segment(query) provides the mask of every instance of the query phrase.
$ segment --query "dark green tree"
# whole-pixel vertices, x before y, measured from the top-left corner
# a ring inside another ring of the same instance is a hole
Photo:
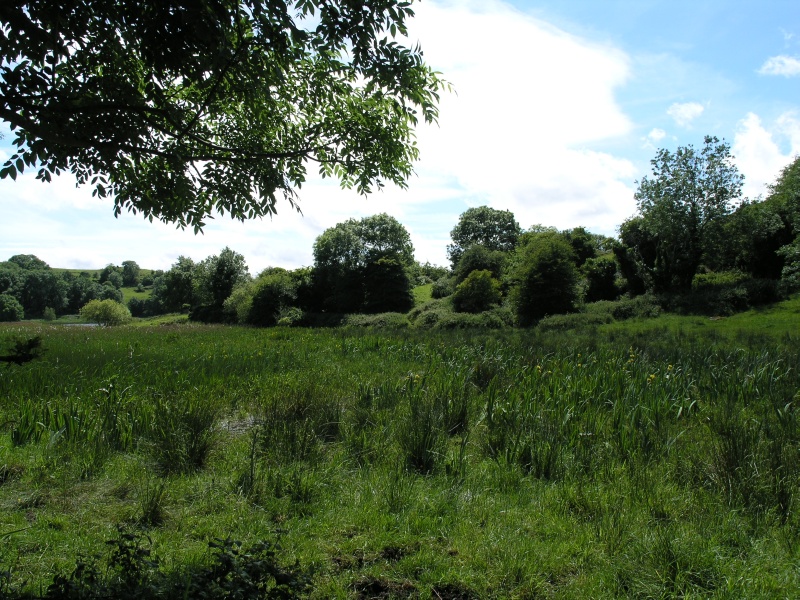
[[[376,298],[377,290],[367,290],[366,286],[380,280],[382,276],[367,278],[367,268],[383,259],[395,262],[404,269],[411,269],[414,263],[413,248],[408,231],[395,218],[385,214],[381,214],[357,220],[351,219],[328,229],[316,239],[314,246],[314,280],[315,294],[321,301],[316,308],[333,312],[358,312],[364,309],[367,293]],[[375,273],[381,272],[381,268],[376,268]]]
[[[451,232],[452,244],[448,245],[447,250],[448,256],[455,268],[464,251],[473,245],[480,244],[488,250],[493,251],[509,252],[515,248],[521,229],[512,212],[494,209],[486,206],[482,206],[469,209],[460,215],[459,221]]]
[[[15,255],[9,258],[7,262],[15,264],[24,270],[46,270],[51,268],[46,262],[31,254],[26,254],[24,255]]]
[[[688,290],[706,252],[712,250],[717,226],[731,210],[734,201],[740,198],[743,179],[733,162],[729,144],[707,135],[702,150],[695,150],[692,146],[680,147],[674,153],[662,148],[651,162],[653,173],[651,178],[645,177],[639,182],[635,197],[644,228],[655,243],[654,261],[642,263],[650,272],[655,291],[676,290]]]
[[[362,218],[358,223],[356,228],[363,248],[363,256],[362,261],[365,265],[377,262],[382,259],[387,259],[396,261],[405,268],[411,268],[414,263],[414,248],[407,230],[397,219],[385,213]]]
[[[407,313],[414,305],[414,297],[411,283],[405,266],[397,260],[392,258],[382,258],[368,264],[364,271],[364,282],[365,298],[363,311],[369,313],[394,312]]]
[[[276,326],[282,312],[296,304],[298,293],[298,282],[287,270],[278,268],[270,268],[261,273],[252,286],[252,298],[247,321],[252,324],[262,326]]]
[[[479,270],[488,270],[494,278],[499,280],[502,277],[504,268],[507,261],[508,253],[503,251],[495,250],[491,250],[482,244],[473,244],[462,253],[454,270],[456,282],[460,283],[466,279],[474,271]]]
[[[602,300],[615,300],[619,294],[619,291],[616,284],[617,268],[617,262],[612,255],[604,255],[597,257],[588,259],[583,265],[581,269],[586,279],[586,293],[585,300],[588,302],[594,302]]]
[[[625,291],[633,295],[640,295],[653,288],[652,277],[652,266],[656,262],[657,248],[655,237],[646,229],[643,217],[639,216],[634,216],[623,222],[620,226],[620,243],[613,248],[614,255],[618,262],[621,274],[625,282]]]
[[[531,237],[517,249],[512,276],[511,300],[515,307],[520,324],[528,325],[548,315],[565,313],[573,311],[578,300],[578,289],[579,273],[575,264],[576,260],[573,248],[560,234],[542,233]]]
[[[128,260],[122,262],[122,273],[123,285],[127,287],[132,287],[137,285],[140,281],[140,274],[141,270],[137,262],[132,260]]]
[[[236,286],[250,280],[248,269],[244,257],[227,247],[218,254],[207,258],[198,265],[194,276],[195,300],[200,302],[204,307],[202,311],[203,317],[198,320],[217,322],[222,321],[222,308],[225,301],[231,294]]]
[[[364,194],[388,181],[404,186],[418,154],[413,131],[419,120],[436,121],[441,79],[423,62],[420,47],[407,48],[393,39],[407,33],[407,21],[414,15],[409,2],[394,0],[312,0],[164,1],[112,2],[104,0],[39,0],[0,4],[0,117],[12,127],[16,149],[0,171],[0,177],[14,177],[28,167],[38,168],[38,178],[48,182],[53,174],[69,171],[101,197],[113,197],[116,215],[124,209],[198,230],[209,215],[219,210],[241,220],[275,213],[279,195],[296,207],[295,189],[305,181],[309,166]]]
[[[583,227],[577,227],[570,230],[565,230],[562,234],[571,245],[575,253],[577,266],[582,267],[586,261],[597,256],[599,241],[602,237],[590,233]]]
[[[725,220],[721,229],[722,236],[719,244],[719,250],[714,257],[718,260],[707,260],[707,266],[715,270],[739,270],[756,278],[779,279],[784,265],[783,257],[778,254],[778,250],[793,241],[791,218],[785,207],[769,199],[762,202],[744,202],[731,214]]]
[[[24,310],[22,306],[15,297],[5,294],[0,294],[0,322],[9,322],[24,320]]]
[[[500,287],[500,283],[489,270],[473,270],[456,288],[452,296],[453,307],[456,312],[478,313],[488,310],[501,302],[502,297]]]
[[[23,307],[27,318],[41,318],[45,308],[49,307],[55,310],[57,314],[62,314],[68,303],[68,295],[69,285],[58,273],[48,269],[49,270],[39,270],[26,272],[19,290],[15,295]]]
[[[19,285],[24,276],[23,270],[15,263],[11,262],[2,262],[0,265],[0,294],[13,294],[15,290]]]
[[[122,268],[109,262],[101,271],[99,275],[99,283],[103,284],[111,279],[115,274],[119,277],[115,277],[111,282],[117,287],[122,287]]]
[[[100,299],[103,297],[104,287],[95,280],[88,277],[78,276],[79,277],[68,276],[68,272],[64,274],[64,279],[68,284],[66,312],[70,314],[77,314],[82,307],[91,300],[96,299]]]
[[[155,310],[160,313],[181,312],[185,304],[191,307],[194,303],[194,278],[197,267],[192,259],[184,256],[179,256],[177,260],[168,271],[154,280],[153,285],[152,299],[155,305]]]

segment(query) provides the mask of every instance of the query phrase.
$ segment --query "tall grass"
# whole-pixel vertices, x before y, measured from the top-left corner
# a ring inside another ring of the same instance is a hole
[[[469,332],[261,330],[215,327],[175,326],[113,330],[22,326],[25,334],[41,334],[47,351],[41,360],[4,370],[0,382],[0,468],[11,475],[0,480],[0,537],[11,531],[0,558],[33,585],[47,583],[55,564],[88,549],[121,522],[139,523],[177,560],[200,560],[205,541],[234,535],[249,544],[277,529],[286,534],[287,557],[314,565],[317,594],[346,597],[365,581],[386,596],[411,586],[416,594],[432,596],[446,582],[470,597],[668,597],[718,595],[765,597],[799,582],[794,565],[800,535],[797,495],[800,490],[800,348],[793,337],[694,332],[655,321],[588,330]],[[131,457],[139,470],[117,468]]]

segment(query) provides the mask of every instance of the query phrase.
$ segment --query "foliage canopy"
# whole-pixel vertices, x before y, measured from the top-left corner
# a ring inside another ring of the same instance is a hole
[[[37,177],[45,182],[61,172],[73,172],[79,184],[90,184],[99,197],[113,197],[117,216],[123,209],[198,231],[216,210],[241,220],[275,213],[279,195],[297,208],[296,188],[305,181],[311,161],[323,176],[336,176],[342,185],[366,193],[388,181],[404,186],[418,153],[412,132],[419,119],[435,122],[442,81],[423,61],[420,47],[408,48],[393,39],[407,33],[407,22],[413,15],[410,2],[394,0],[288,0],[282,1],[226,0],[114,2],[109,0],[33,1],[0,5],[0,117],[14,130],[16,151],[0,170],[0,177],[14,177],[28,167],[39,168]]]
[[[447,248],[448,256],[455,267],[465,250],[476,244],[480,244],[490,251],[497,251],[508,252],[513,250],[521,233],[520,227],[511,211],[494,209],[487,206],[472,207],[460,215],[458,223],[451,232],[452,243]]]
[[[705,253],[709,250],[715,239],[715,229],[731,211],[733,202],[740,197],[743,178],[734,164],[729,144],[712,136],[705,136],[703,149],[695,150],[693,146],[679,147],[674,153],[662,148],[651,162],[653,172],[652,178],[642,177],[635,196],[642,219],[643,228],[654,248],[653,264],[647,265],[656,290],[688,289]]]

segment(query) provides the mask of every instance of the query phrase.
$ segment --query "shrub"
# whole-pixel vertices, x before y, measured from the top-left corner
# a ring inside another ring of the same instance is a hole
[[[223,303],[222,309],[225,316],[225,321],[232,323],[245,323],[250,315],[253,301],[253,284],[250,282],[245,282],[236,287],[228,298]]]
[[[721,272],[715,272],[699,273],[695,275],[692,281],[692,292],[700,292],[718,288],[733,287],[750,278],[748,275],[739,271],[723,271]]]
[[[22,306],[15,297],[7,294],[0,294],[0,322],[9,321],[21,321],[24,317],[24,310]]]
[[[127,307],[113,300],[92,300],[83,307],[80,311],[81,316],[84,320],[106,326],[120,325],[131,320],[131,314]]]
[[[538,328],[543,331],[563,331],[593,327],[612,322],[613,318],[610,314],[590,313],[575,313],[577,314],[559,315],[555,315],[543,318],[538,324]]]
[[[501,277],[506,259],[507,253],[500,251],[493,251],[480,244],[475,244],[464,251],[459,260],[454,270],[455,278],[458,283],[462,282],[474,271],[488,270],[494,278],[498,279]]]
[[[297,302],[298,290],[298,284],[288,271],[281,269],[271,269],[260,274],[253,287],[247,322],[261,326],[272,326],[277,324],[282,317],[281,313]]]
[[[463,282],[458,285],[453,295],[453,307],[458,312],[478,313],[487,310],[501,301],[500,283],[494,278],[489,270],[480,270],[471,272]]]
[[[46,307],[43,312],[43,320],[50,322],[56,320],[56,314],[55,310],[51,307]]]
[[[380,329],[400,329],[410,327],[410,321],[404,313],[388,312],[370,315],[362,314],[348,315],[344,320],[344,325],[354,327],[358,327]]]
[[[616,283],[617,269],[617,264],[615,259],[610,256],[602,256],[595,258],[589,258],[584,264],[582,268],[587,280],[586,299],[587,302],[593,302],[603,300],[612,300],[616,299],[619,293]]]
[[[661,312],[661,307],[656,297],[650,294],[645,294],[632,298],[624,299],[614,303],[611,312],[612,316],[618,320],[623,320],[631,318],[656,318]]]
[[[409,312],[408,317],[413,326],[423,329],[429,329],[433,327],[444,314],[453,314],[452,306],[450,300],[439,299],[435,299],[416,307]]]
[[[518,251],[513,277],[516,284],[512,290],[512,300],[516,308],[519,321],[523,325],[532,323],[548,315],[571,312],[575,307],[578,297],[577,285],[578,281],[578,271],[575,265],[575,256],[571,245],[559,235],[544,233],[534,237]]]
[[[301,324],[305,317],[304,311],[296,307],[290,307],[282,310],[279,314],[277,324],[279,326],[291,326]]]
[[[152,298],[145,299],[135,298],[131,298],[128,302],[127,306],[130,311],[132,316],[140,318],[148,316],[152,316],[157,313],[157,308]]]
[[[377,261],[368,264],[364,271],[364,282],[365,298],[364,311],[370,313],[395,312],[406,312],[414,306],[414,297],[411,282],[402,263],[396,259],[382,258]]]
[[[800,236],[793,243],[782,247],[776,253],[783,258],[784,262],[781,277],[784,287],[792,291],[800,289]]]
[[[508,308],[500,308],[476,314],[470,313],[454,313],[452,312],[441,315],[432,328],[437,329],[500,329],[506,327],[511,326],[513,322],[513,314]]]
[[[431,290],[431,294],[432,298],[437,299],[448,297],[454,292],[455,284],[455,277],[444,276],[435,281]]]

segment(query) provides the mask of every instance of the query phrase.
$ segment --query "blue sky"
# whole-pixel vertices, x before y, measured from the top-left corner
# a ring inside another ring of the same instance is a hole
[[[313,263],[312,242],[326,228],[346,219],[388,211],[410,230],[418,259],[444,265],[449,232],[465,209],[482,204],[513,211],[524,228],[539,223],[562,229],[579,225],[612,236],[619,224],[635,212],[635,182],[649,172],[649,162],[657,148],[701,143],[706,133],[726,139],[732,146],[740,170],[746,177],[745,195],[756,198],[800,150],[800,7],[795,0],[728,1],[594,0],[533,1],[529,0],[424,0],[416,4],[409,38],[421,42],[427,61],[453,83],[456,93],[443,96],[439,126],[422,127],[417,134],[422,157],[407,190],[390,188],[366,198],[314,179],[301,189],[302,217],[283,205],[275,218],[241,223],[222,216],[210,222],[202,236],[127,214],[115,220],[110,202],[92,198],[89,188],[76,188],[68,176],[48,185],[35,181],[32,174],[0,182],[0,261],[18,253],[32,253],[58,267],[93,268],[133,259],[146,268],[167,268],[182,254],[200,260],[228,246],[244,255],[253,274],[268,266],[296,267]],[[0,158],[9,155],[9,135],[0,144]]]

